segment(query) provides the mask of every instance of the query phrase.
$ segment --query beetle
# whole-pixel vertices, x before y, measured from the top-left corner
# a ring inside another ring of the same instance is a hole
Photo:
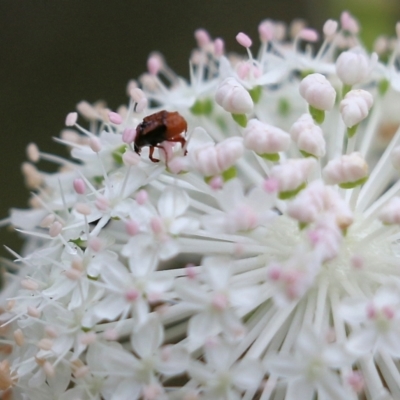
[[[141,148],[145,146],[150,146],[149,157],[152,162],[160,162],[152,156],[155,148],[163,148],[160,144],[165,141],[172,142],[180,142],[183,149],[185,147],[186,141],[182,134],[187,132],[187,121],[177,112],[170,112],[163,110],[145,117],[141,123],[136,127],[136,136],[134,142],[134,149],[137,154],[140,154]],[[186,149],[184,155],[187,155]]]

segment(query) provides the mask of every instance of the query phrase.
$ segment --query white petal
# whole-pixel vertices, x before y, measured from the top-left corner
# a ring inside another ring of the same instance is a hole
[[[258,387],[263,377],[264,373],[262,366],[260,362],[256,360],[243,360],[234,365],[232,369],[233,379],[235,386],[243,390],[254,389]]]
[[[158,318],[150,318],[138,331],[132,334],[131,339],[131,343],[132,347],[137,354],[142,358],[146,358],[153,355],[163,341],[164,334],[163,327]]]
[[[265,367],[271,374],[279,377],[290,378],[296,378],[303,375],[304,369],[304,365],[293,358],[293,356],[286,354],[281,354],[275,353],[267,357],[264,363]]]
[[[297,400],[301,399],[308,400],[312,400],[314,392],[314,387],[311,382],[301,378],[289,382],[287,390],[285,400]]]
[[[386,350],[391,356],[396,358],[400,358],[400,335],[399,331],[391,330],[379,340],[380,347]]]
[[[94,307],[94,313],[97,317],[101,319],[112,320],[114,319],[123,313],[126,307],[129,307],[128,303],[124,299],[121,295],[109,294],[101,301]]]
[[[164,218],[168,218],[173,219],[183,214],[187,209],[189,205],[189,197],[186,191],[182,189],[174,187],[169,187],[164,191],[159,199],[157,208],[158,208],[160,215]]]
[[[350,336],[346,344],[346,348],[352,353],[356,355],[360,355],[372,352],[375,348],[377,341],[378,337],[377,333],[375,329],[371,327],[372,328],[364,328],[353,332]]]
[[[224,186],[223,190],[218,197],[218,201],[221,208],[227,212],[231,211],[232,209],[237,207],[244,202],[244,197],[242,182],[238,179],[232,179],[227,182]]]
[[[227,257],[205,257],[202,262],[203,266],[203,270],[207,280],[211,287],[215,290],[222,290],[227,288],[231,275],[232,270],[231,265],[231,260]]]
[[[214,314],[206,312],[201,312],[190,319],[188,327],[188,331],[189,341],[195,346],[199,345],[204,344],[208,337],[212,337],[217,335],[221,330],[220,326]]]
[[[167,376],[172,375],[176,375],[184,372],[187,368],[189,360],[189,355],[185,348],[175,345],[173,346],[168,346],[168,359],[164,360],[160,357],[157,366],[157,370],[161,373]],[[163,349],[161,349],[162,354]]]
[[[233,350],[232,346],[222,341],[219,341],[215,343],[206,344],[204,347],[204,355],[207,362],[210,366],[218,372],[223,372],[228,371],[231,366],[235,360],[233,358]]]

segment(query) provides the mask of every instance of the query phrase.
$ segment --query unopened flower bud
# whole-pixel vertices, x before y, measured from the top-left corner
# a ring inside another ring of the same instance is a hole
[[[390,225],[396,224],[400,224],[400,197],[393,197],[385,206],[381,211],[379,214],[378,218],[385,224]]]
[[[82,101],[77,104],[76,108],[80,114],[84,117],[89,120],[93,120],[100,119],[100,116],[96,109],[90,104],[86,101]]]
[[[252,41],[249,36],[242,32],[241,31],[238,35],[237,33],[236,39],[239,44],[244,47],[247,48],[251,47],[252,43]]]
[[[371,57],[370,61],[360,48],[356,48],[351,50],[342,52],[339,56],[336,61],[336,72],[339,78],[345,85],[352,86],[359,83],[364,81],[370,73],[372,68],[375,64],[377,60],[377,55],[374,53]]]
[[[346,94],[345,98],[341,101],[340,106],[340,110],[343,120],[345,124],[348,128],[352,127],[358,124],[367,117],[373,103],[373,96],[368,92],[364,90],[351,90]]]
[[[118,125],[122,123],[123,120],[122,119],[121,115],[115,112],[109,112],[108,115],[109,121],[114,124]]]
[[[332,109],[334,105],[336,96],[336,91],[329,82],[324,75],[317,73],[307,75],[301,82],[299,89],[302,97],[313,107],[318,110],[328,111]]]
[[[279,165],[275,165],[271,170],[270,178],[274,179],[278,182],[279,190],[279,197],[283,199],[294,197],[305,185],[308,177],[316,165],[316,160],[313,158],[305,158],[303,159],[290,159]]]
[[[227,111],[233,114],[244,114],[252,112],[253,108],[253,102],[251,97],[247,90],[242,86],[233,78],[227,78],[221,82],[217,88],[215,98],[217,103]]]
[[[256,119],[251,119],[247,125],[243,132],[244,139],[243,143],[246,148],[252,150],[261,155],[267,154],[276,154],[280,152],[285,151],[290,147],[290,138],[289,134],[278,128],[264,123]]]
[[[65,121],[65,125],[68,126],[74,126],[77,120],[78,116],[79,115],[75,112],[72,112],[68,114]]]
[[[325,36],[330,37],[334,35],[337,31],[338,26],[338,22],[334,20],[330,19],[326,21],[323,27],[323,32]]]
[[[137,165],[140,161],[141,159],[139,155],[135,152],[128,150],[122,155],[122,159],[125,165],[128,166],[132,166]]]
[[[368,166],[362,155],[358,152],[353,152],[353,153],[346,155],[340,157],[332,160],[327,164],[323,170],[323,176],[326,183],[332,185],[337,184],[343,188],[352,188],[365,182],[368,176]]]
[[[314,123],[313,118],[308,114],[303,114],[292,126],[290,132],[291,138],[297,145],[300,151],[307,155],[311,155],[319,158],[325,156],[325,149],[326,145],[322,129]]]
[[[358,23],[350,13],[346,11],[345,11],[341,13],[340,19],[341,25],[343,30],[347,31],[353,34],[357,34],[359,31],[359,25]]]

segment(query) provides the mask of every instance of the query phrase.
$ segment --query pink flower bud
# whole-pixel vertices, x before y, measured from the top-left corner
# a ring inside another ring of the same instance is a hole
[[[118,125],[121,124],[123,120],[122,119],[121,115],[120,115],[117,113],[113,112],[109,112],[108,115],[109,121],[114,124]]]
[[[75,208],[76,210],[79,214],[87,216],[91,214],[91,209],[89,205],[85,203],[76,203]]]
[[[313,29],[307,28],[303,28],[299,33],[299,37],[304,40],[306,41],[313,42],[317,42],[319,38],[318,33]]]
[[[313,118],[308,114],[304,114],[292,125],[290,132],[292,140],[296,143],[299,149],[300,150],[319,158],[325,156],[325,150],[326,144],[323,135],[322,129],[314,123]]]
[[[56,221],[50,226],[49,231],[49,235],[54,238],[55,237],[59,235],[62,231],[63,226],[62,225],[59,221]]]
[[[76,193],[81,195],[85,193],[86,187],[86,185],[83,179],[79,178],[78,178],[73,181],[73,187]]]
[[[210,35],[209,35],[207,31],[203,29],[197,29],[194,35],[197,42],[198,47],[203,48],[207,46],[211,41]]]
[[[252,112],[253,108],[253,102],[250,95],[246,89],[242,86],[233,78],[227,78],[221,82],[217,88],[215,96],[216,102],[228,112],[235,114],[244,114]]]
[[[323,32],[325,36],[330,37],[334,35],[337,31],[338,26],[338,22],[334,20],[330,19],[326,21],[323,27]]]
[[[357,34],[359,31],[359,27],[358,23],[350,13],[346,11],[345,11],[341,13],[340,20],[342,27],[342,29],[347,31],[353,34]]]
[[[364,90],[351,90],[346,94],[345,98],[341,101],[340,106],[340,110],[343,120],[345,124],[348,128],[355,126],[368,116],[369,111],[371,108],[373,103],[373,99],[372,95],[368,92]]]
[[[343,52],[340,54],[336,61],[336,71],[337,75],[342,82],[347,85],[352,86],[361,82],[365,81],[368,76],[375,65],[377,61],[377,55],[374,53],[369,60],[364,53],[360,48],[356,48],[351,50]]]
[[[224,53],[224,41],[220,38],[216,38],[214,42],[214,52],[216,57],[221,57]]]
[[[233,166],[236,161],[243,155],[243,139],[238,137],[233,137],[226,139],[216,145],[217,157],[217,162],[219,167],[222,172]]]
[[[363,179],[368,176],[368,166],[366,162],[362,156],[359,152],[354,152],[348,155],[344,155],[339,158],[334,159],[328,162],[328,163],[323,170],[323,176],[326,183],[331,185],[338,184],[353,183]]]
[[[268,20],[264,20],[259,24],[258,29],[259,35],[261,42],[267,42],[273,40],[274,36],[274,26],[272,21]]]
[[[99,138],[95,136],[91,136],[89,140],[89,145],[93,152],[98,153],[100,152],[102,148],[102,144]]]
[[[147,65],[148,70],[151,75],[157,75],[161,69],[163,65],[162,59],[160,55],[155,53],[156,54],[153,54],[148,58]]]
[[[242,32],[240,32],[236,37],[237,42],[244,47],[247,48],[251,47],[252,43],[252,41],[249,36]]]
[[[256,119],[249,120],[247,125],[243,132],[244,140],[243,144],[247,149],[252,150],[259,154],[272,154],[286,151],[290,145],[290,138],[289,134],[278,128],[268,124],[266,124]]]
[[[84,117],[89,120],[93,120],[100,119],[100,116],[97,110],[92,105],[85,101],[81,101],[81,102],[77,104],[76,108],[80,114]]]
[[[315,159],[310,157],[311,158],[297,159],[290,159],[278,165],[276,165],[271,169],[270,178],[274,179],[278,182],[279,186],[279,192],[283,192],[292,191],[296,189],[306,182],[309,175],[315,167],[317,162]]]
[[[299,89],[301,95],[310,105],[319,110],[330,111],[333,107],[335,102],[336,96],[336,92],[330,83],[325,77],[324,75],[317,73],[307,75],[301,82]]]
[[[74,126],[77,120],[78,116],[79,115],[75,112],[72,112],[68,114],[65,121],[65,125],[68,126]]]
[[[141,159],[139,155],[135,152],[128,150],[122,156],[123,161],[126,166],[133,166],[139,164],[139,163]]]
[[[390,225],[396,224],[400,224],[400,197],[394,197],[389,201],[381,211],[379,214],[378,218],[385,224]]]

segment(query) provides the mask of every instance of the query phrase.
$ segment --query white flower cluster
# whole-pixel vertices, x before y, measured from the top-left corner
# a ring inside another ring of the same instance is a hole
[[[251,53],[252,40],[242,32],[236,38],[247,51],[244,57],[225,55],[224,42],[199,29],[195,35],[198,45],[190,58],[190,82],[174,74],[159,54],[150,55],[147,73],[128,84],[129,104],[111,112],[104,104],[79,103],[66,119],[67,128],[58,141],[70,148],[71,160],[41,152],[34,144],[28,145],[28,160],[22,168],[28,186],[33,192],[30,210],[13,209],[7,222],[28,237],[23,255],[9,249],[17,264],[5,264],[19,271],[3,275],[7,283],[0,294],[0,395],[18,400],[129,400],[142,399],[223,400],[400,399],[400,179],[400,129],[400,113],[392,106],[400,100],[399,37],[394,50],[380,38],[377,54],[369,55],[358,40],[358,23],[350,14],[342,13],[340,23],[330,20],[324,25],[324,42],[314,55],[318,33],[296,22],[288,31],[284,25],[267,19],[258,26],[261,44],[257,58]],[[58,173],[41,172],[36,165],[43,159],[61,165]],[[87,121],[88,128],[78,124],[78,118]]]

